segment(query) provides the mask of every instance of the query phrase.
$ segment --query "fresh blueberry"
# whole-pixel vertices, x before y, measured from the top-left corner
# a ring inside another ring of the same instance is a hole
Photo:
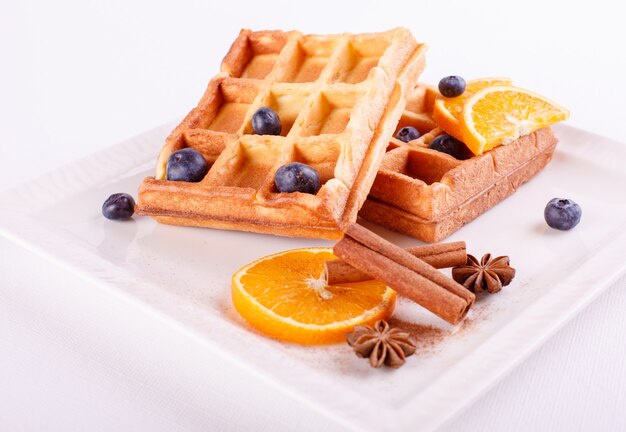
[[[435,150],[445,153],[449,154],[457,159],[463,160],[471,157],[470,152],[464,143],[449,135],[445,134],[438,136],[431,141],[428,148]]]
[[[262,107],[257,110],[253,115],[252,120],[252,126],[255,134],[262,135],[280,135],[282,128],[280,119],[277,113],[270,108]]]
[[[134,211],[135,201],[129,194],[123,193],[116,193],[106,199],[102,207],[102,215],[108,219],[115,220],[121,220],[128,219],[133,216]]]
[[[420,137],[421,135],[419,131],[415,128],[410,126],[407,126],[400,129],[395,136],[395,138],[396,138],[406,143],[407,143]]]
[[[197,182],[201,181],[208,171],[208,166],[203,156],[196,150],[192,148],[184,148],[186,149],[179,150],[171,154],[167,163],[166,174],[167,180],[174,181]]]
[[[310,166],[299,162],[294,162],[280,167],[276,172],[274,179],[276,187],[279,192],[300,192],[312,194],[316,194],[320,187],[320,178],[318,172]]]
[[[458,76],[448,76],[441,79],[438,86],[440,92],[443,96],[452,98],[459,96],[465,92],[466,86],[466,82],[462,77]]]
[[[581,206],[569,199],[554,198],[548,202],[543,213],[547,224],[551,227],[560,230],[569,230],[576,226],[580,221],[582,214]]]

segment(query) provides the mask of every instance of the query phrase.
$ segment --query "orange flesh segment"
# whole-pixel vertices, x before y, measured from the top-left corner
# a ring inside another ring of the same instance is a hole
[[[320,283],[325,261],[336,258],[329,248],[310,248],[284,252],[260,259],[239,270],[233,277],[233,301],[236,309],[242,317],[258,330],[272,337],[287,341],[308,344],[317,344],[343,341],[346,333],[352,330],[355,325],[372,323],[376,320],[390,317],[393,311],[396,296],[394,291],[377,281],[369,281],[332,285]]]
[[[460,125],[463,142],[476,154],[480,154],[502,144],[507,144],[538,129],[549,126],[557,122],[567,119],[570,114],[567,110],[546,98],[530,91],[511,86],[496,86],[486,88],[473,95],[465,104],[460,121]]]
[[[444,131],[458,139],[463,140],[460,128],[459,121],[465,102],[475,93],[487,87],[498,85],[510,85],[511,81],[509,78],[501,77],[495,78],[487,78],[472,80],[467,83],[466,88],[463,94],[454,98],[447,98],[440,95],[437,99],[434,107],[433,118]]]

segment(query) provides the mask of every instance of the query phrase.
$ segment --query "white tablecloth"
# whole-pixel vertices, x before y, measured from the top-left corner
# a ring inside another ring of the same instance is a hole
[[[194,105],[240,27],[295,29],[316,33],[382,30],[403,24],[431,46],[424,81],[435,82],[443,75],[458,74],[468,77],[510,75],[519,84],[543,93],[572,109],[571,124],[623,141],[626,137],[622,120],[625,96],[626,57],[623,48],[626,32],[619,3],[601,0],[586,5],[563,2],[528,1],[514,5],[496,1],[468,2],[304,2],[222,2],[214,6],[204,2],[84,2],[65,0],[57,2],[16,2],[0,5],[0,138],[1,153],[0,188],[9,187],[185,113]],[[251,380],[223,376],[218,365],[210,376],[197,377],[190,372],[205,360],[172,334],[152,334],[147,321],[137,322],[124,301],[93,292],[48,264],[39,263],[33,272],[34,256],[0,242],[0,429],[15,431],[63,430],[122,431],[235,430],[339,430],[335,424],[306,410],[287,397],[250,405],[246,400],[263,400],[263,390]],[[442,429],[452,431],[505,430],[626,430],[626,331],[626,278],[623,278],[502,381]],[[18,269],[2,267],[9,256],[20,256]],[[100,306],[94,311],[94,294]]]

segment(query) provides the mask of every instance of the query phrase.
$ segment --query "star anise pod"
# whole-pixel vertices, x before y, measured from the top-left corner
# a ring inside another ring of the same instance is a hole
[[[379,320],[375,324],[373,328],[368,326],[356,326],[352,333],[347,334],[347,342],[354,350],[359,357],[368,358],[371,366],[377,369],[384,364],[393,368],[397,368],[401,366],[405,363],[405,358],[411,355],[415,352],[416,348],[415,344],[411,341],[409,333],[403,331],[398,328],[391,328],[387,322],[383,320]]]
[[[515,275],[515,269],[509,266],[510,261],[508,256],[500,256],[492,259],[489,253],[483,256],[480,262],[473,256],[468,254],[467,263],[466,265],[456,267],[452,269],[452,278],[469,290],[476,293],[486,292],[491,293],[496,293],[511,282]]]

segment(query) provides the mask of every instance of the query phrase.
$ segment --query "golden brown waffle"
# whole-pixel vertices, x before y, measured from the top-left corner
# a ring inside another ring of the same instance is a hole
[[[498,147],[484,154],[462,161],[446,154],[426,148],[436,136],[444,133],[432,119],[433,105],[438,93],[433,88],[420,85],[413,90],[396,130],[406,126],[414,126],[422,133],[421,137],[408,143],[392,138],[368,198],[359,215],[365,219],[427,242],[434,242],[442,240],[511,194],[523,183],[529,180],[551,160],[557,141],[550,128],[545,128],[522,137],[510,144]]]
[[[400,28],[384,33],[325,35],[306,35],[296,32],[242,30],[223,61],[220,73],[212,79],[199,103],[169,136],[159,156],[155,177],[146,178],[140,187],[137,212],[151,216],[163,223],[243,230],[291,236],[338,238],[347,225],[356,220],[358,211],[366,198],[390,138],[406,104],[406,89],[413,87],[424,66],[425,45],[417,43],[408,30]],[[316,195],[300,193],[277,193],[273,180],[274,173],[281,166],[295,161],[313,166],[320,174],[322,186]],[[200,151],[211,166],[205,178],[199,183],[165,181],[166,162],[171,153],[186,146]],[[251,126],[252,115],[259,107],[270,107],[278,113],[283,127],[281,136],[254,135]]]

